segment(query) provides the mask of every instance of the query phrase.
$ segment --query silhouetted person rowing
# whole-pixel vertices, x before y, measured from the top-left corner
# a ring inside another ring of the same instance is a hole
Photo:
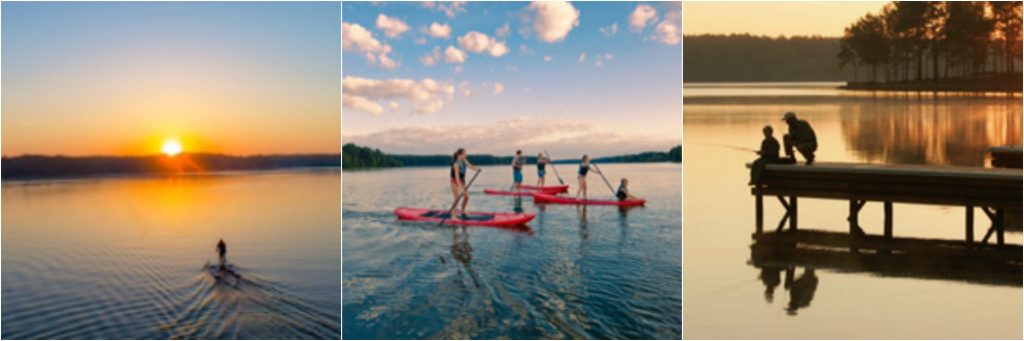
[[[786,155],[795,160],[794,149],[799,152],[806,160],[806,164],[812,164],[816,158],[814,154],[818,147],[815,133],[813,129],[807,121],[798,119],[795,113],[791,112],[784,113],[783,119],[789,127],[789,133],[783,136],[783,139]]]

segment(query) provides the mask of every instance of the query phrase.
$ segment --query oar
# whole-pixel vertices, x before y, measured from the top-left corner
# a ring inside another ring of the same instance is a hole
[[[448,211],[450,217],[455,207],[456,207],[463,196],[470,188],[477,177],[481,170],[477,169],[470,181],[465,187],[464,191],[458,195],[455,201],[452,206]],[[438,226],[442,225],[447,219],[447,217],[443,217]]]
[[[555,173],[557,178],[560,183],[560,185],[564,185],[564,182],[558,173],[551,158],[550,159],[550,155],[546,149],[545,152],[549,163],[552,169]]]
[[[611,192],[612,192],[613,196],[617,196],[617,194],[605,177],[600,169],[597,165],[598,164],[591,163],[598,171],[598,173],[604,181]]]

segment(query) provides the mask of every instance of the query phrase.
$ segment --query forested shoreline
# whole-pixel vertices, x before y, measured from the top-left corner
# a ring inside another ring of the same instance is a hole
[[[2,179],[54,178],[130,174],[166,174],[197,173],[215,171],[254,170],[265,170],[289,168],[328,167],[338,167],[340,159],[338,154],[298,154],[238,156],[218,154],[195,153],[197,154],[182,154],[172,157],[162,155],[140,156],[63,156],[25,155],[13,157],[2,157]]]
[[[430,166],[445,166],[451,163],[451,155],[413,155],[389,154],[376,149],[348,143],[343,146],[342,159],[342,169],[349,169]],[[594,162],[613,163],[660,162],[681,162],[681,144],[664,152],[655,151],[624,155],[594,158]],[[472,154],[467,156],[470,162],[476,165],[510,165],[514,156],[476,155]],[[557,164],[577,163],[579,160],[572,159],[570,160],[553,160]],[[525,156],[526,163],[531,164],[536,163],[536,156]]]

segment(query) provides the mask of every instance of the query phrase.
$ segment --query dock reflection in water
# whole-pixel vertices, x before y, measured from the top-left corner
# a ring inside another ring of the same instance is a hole
[[[867,252],[851,257],[848,248],[807,250],[808,254],[778,254],[753,257],[751,246],[755,220],[746,164],[756,156],[732,147],[757,148],[761,139],[760,129],[767,124],[774,125],[777,139],[786,131],[780,116],[790,110],[812,123],[819,140],[818,161],[827,162],[987,166],[986,147],[1021,143],[1021,98],[953,96],[874,95],[829,90],[839,84],[764,84],[756,86],[704,85],[687,84],[684,88],[684,224],[686,229],[684,243],[684,320],[687,338],[1022,338],[1022,298],[1020,264],[985,268],[980,273],[947,271],[913,261],[897,267],[892,258]],[[964,239],[964,208],[896,203],[895,236],[959,241]],[[809,199],[800,201],[800,226],[840,234],[848,233],[848,201]],[[810,283],[809,267],[818,283],[812,295],[785,289],[785,269],[793,269],[793,283],[805,276]],[[879,203],[871,202],[860,218],[870,232],[878,233],[884,215]],[[783,210],[780,205],[765,206],[765,217],[782,217]],[[1020,245],[1021,234],[1012,230],[1006,234],[1006,243]],[[775,287],[772,304],[765,304],[766,285]],[[988,224],[982,214],[975,214],[975,226],[984,227]],[[777,285],[771,272],[781,268]]]

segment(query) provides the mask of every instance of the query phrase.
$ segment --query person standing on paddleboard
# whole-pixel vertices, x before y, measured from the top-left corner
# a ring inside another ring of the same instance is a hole
[[[545,185],[546,163],[547,165],[548,161],[544,156],[543,153],[539,153],[537,157],[537,173],[538,175],[537,186],[541,187]]]
[[[525,163],[521,150],[517,150],[512,162],[513,172],[513,191],[520,192],[523,180],[522,169]]]
[[[227,254],[226,243],[221,238],[216,246],[216,251],[218,255],[219,265],[219,270],[225,270],[227,262],[226,261],[226,252]]]
[[[578,178],[579,187],[577,191],[576,198],[580,199],[581,192],[583,200],[586,200],[587,196],[586,176],[590,169],[590,159],[588,155],[584,155],[581,161],[578,172]]]
[[[465,214],[469,198],[469,194],[466,188],[465,177],[467,168],[476,171],[479,169],[468,162],[466,149],[460,147],[453,155],[453,160],[450,169],[450,183],[454,200],[450,214],[454,216],[455,212],[455,208],[458,203],[461,194],[462,199],[461,210],[462,214]]]

